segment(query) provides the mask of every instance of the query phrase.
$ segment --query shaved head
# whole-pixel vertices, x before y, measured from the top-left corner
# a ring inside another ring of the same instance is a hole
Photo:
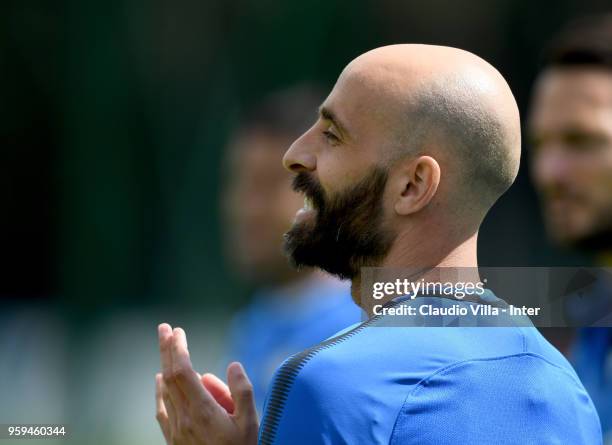
[[[520,126],[518,108],[509,87],[501,75],[488,63],[471,53],[453,48],[424,45],[393,45],[372,50],[354,59],[341,73],[333,89],[320,108],[318,121],[290,147],[284,158],[285,167],[297,174],[294,188],[308,198],[286,236],[285,249],[296,265],[316,266],[345,278],[358,277],[361,267],[396,264],[418,261],[434,265],[467,240],[475,240],[480,224],[493,204],[512,183],[517,175],[520,157]],[[469,263],[475,258],[475,241],[469,252]]]
[[[443,179],[452,184],[448,196],[462,208],[472,211],[479,209],[482,216],[513,182],[517,174],[520,160],[520,119],[517,104],[507,83],[498,71],[487,62],[471,53],[454,48],[427,45],[405,44],[378,48],[361,55],[349,64],[341,75],[375,91],[379,99],[375,113],[387,120],[389,132],[394,136],[385,147],[387,166],[408,155],[433,154],[444,164]]]

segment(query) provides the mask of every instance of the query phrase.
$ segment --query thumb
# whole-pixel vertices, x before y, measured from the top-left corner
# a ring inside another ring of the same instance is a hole
[[[235,405],[235,414],[238,419],[248,422],[256,421],[257,417],[257,413],[254,400],[253,387],[242,365],[238,362],[233,362],[228,367],[227,373],[228,377],[227,379],[232,398]]]

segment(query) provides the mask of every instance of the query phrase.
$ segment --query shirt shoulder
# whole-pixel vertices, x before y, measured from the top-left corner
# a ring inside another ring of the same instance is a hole
[[[466,328],[397,328],[381,326],[366,322],[286,360],[277,372],[269,395],[262,425],[263,437],[271,437],[277,440],[260,443],[284,443],[299,437],[302,443],[356,443],[387,444],[397,416],[408,393],[414,386],[438,369],[469,357],[479,356],[502,343],[507,350],[522,351],[524,342],[518,330],[489,329],[486,337],[481,330]],[[479,339],[487,338],[488,347]]]
[[[436,413],[444,413],[446,422],[451,426],[461,425],[478,432],[483,427],[472,422],[481,415],[490,423],[508,422],[520,425],[524,416],[534,415],[542,422],[545,410],[553,410],[570,400],[570,407],[559,411],[560,415],[579,415],[589,435],[594,427],[593,419],[597,419],[590,400],[570,366],[533,328],[398,328],[372,325],[366,322],[289,359],[277,371],[262,424],[262,444],[282,443],[305,444],[368,443],[372,444],[407,443],[434,444],[451,442],[433,439],[436,432],[451,434],[444,430],[430,430],[439,424]],[[432,437],[413,435],[416,422]],[[517,430],[511,443],[531,443],[518,440],[521,436]],[[507,406],[511,406],[509,421],[502,417]],[[413,441],[412,436],[425,438],[421,441]],[[554,398],[537,397],[548,393]],[[459,422],[455,416],[466,416]],[[489,443],[476,441],[460,443]],[[492,418],[500,412],[500,419]]]
[[[393,445],[459,443],[531,444],[556,443],[589,444],[601,444],[602,438],[598,416],[589,397],[575,374],[537,354],[526,352],[507,356],[473,360],[455,363],[439,370],[420,382],[408,393],[398,414],[389,443]]]

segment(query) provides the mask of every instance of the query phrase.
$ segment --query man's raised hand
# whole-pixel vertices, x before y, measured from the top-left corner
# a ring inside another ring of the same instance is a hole
[[[189,355],[185,333],[181,328],[172,329],[169,325],[164,323],[158,327],[162,372],[156,375],[157,418],[168,445],[226,445],[253,445],[257,443],[258,422],[252,386],[242,366],[238,363],[230,364],[227,371],[227,379],[229,387],[214,375],[208,374],[201,376],[193,369]]]

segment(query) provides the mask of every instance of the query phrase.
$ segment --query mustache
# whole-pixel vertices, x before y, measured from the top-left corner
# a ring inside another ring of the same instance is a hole
[[[557,185],[555,186],[551,186],[544,188],[541,192],[542,197],[547,201],[562,199],[577,202],[583,201],[583,195],[565,186]]]
[[[293,179],[292,184],[292,188],[295,192],[302,193],[307,197],[311,199],[315,208],[319,210],[323,209],[325,204],[325,193],[321,185],[311,174],[304,172],[299,172]]]

